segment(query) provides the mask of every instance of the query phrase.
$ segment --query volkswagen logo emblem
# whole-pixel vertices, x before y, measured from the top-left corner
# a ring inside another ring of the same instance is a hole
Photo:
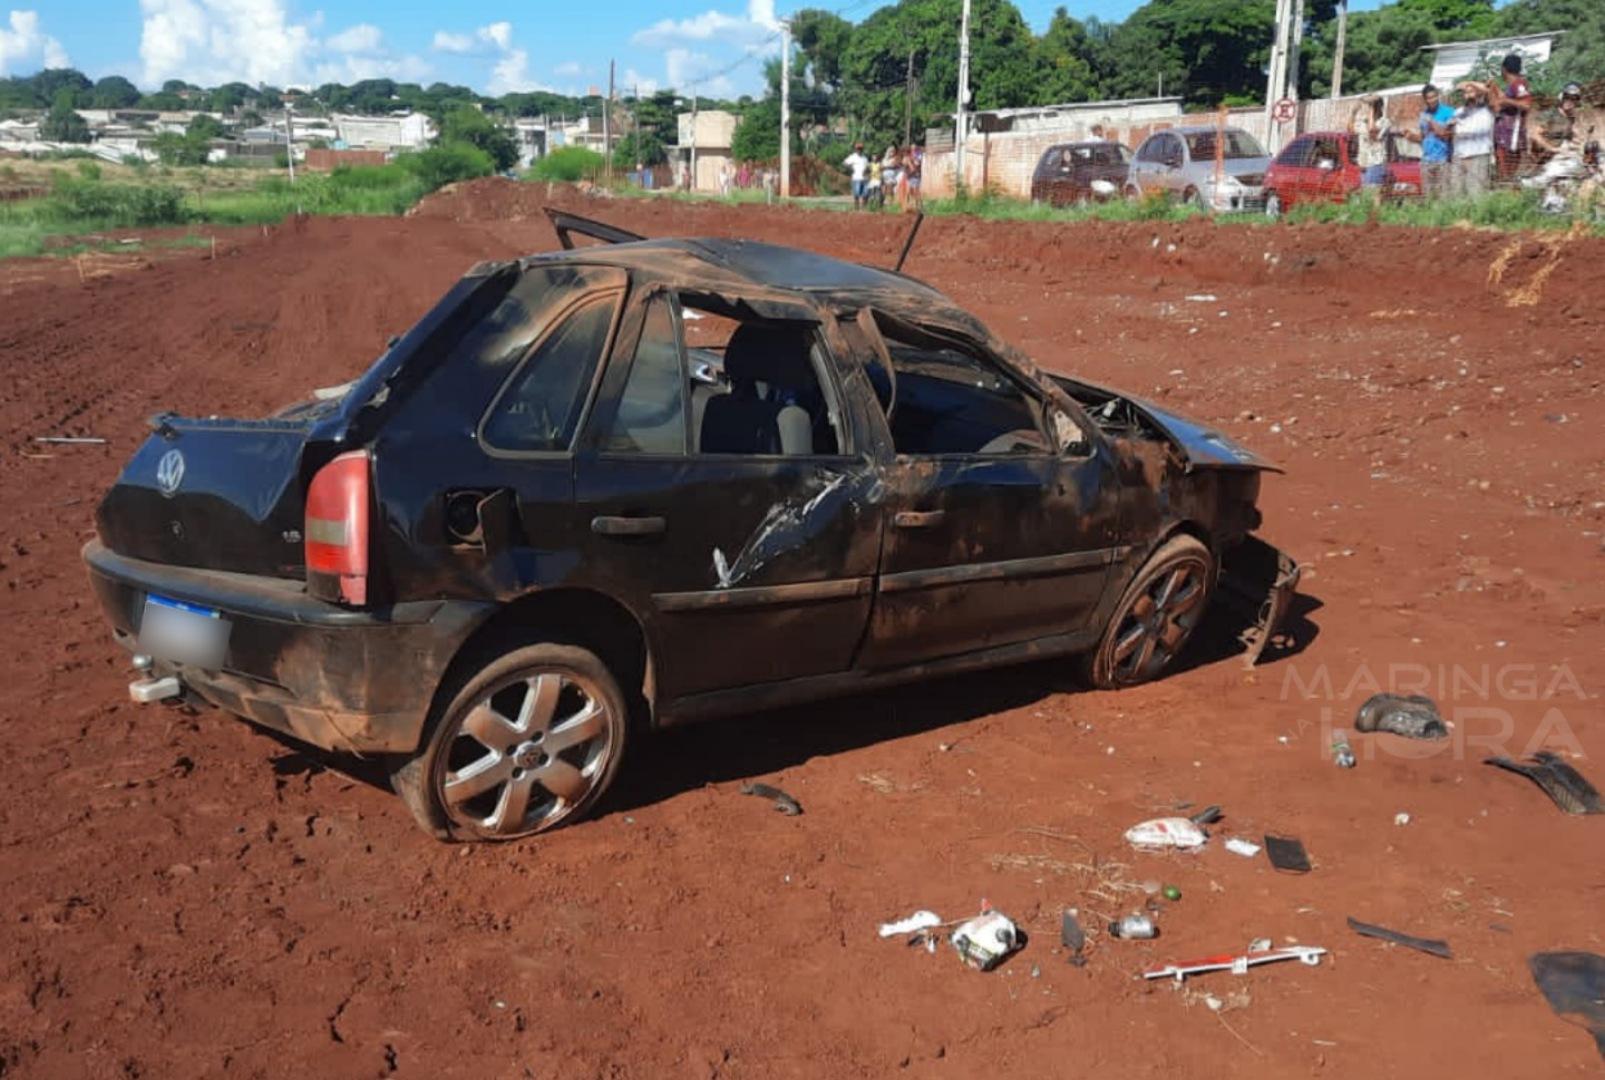
[[[156,471],[156,481],[158,489],[164,496],[171,496],[175,494],[182,482],[185,470],[185,458],[179,450],[173,449],[166,452],[159,460]]]

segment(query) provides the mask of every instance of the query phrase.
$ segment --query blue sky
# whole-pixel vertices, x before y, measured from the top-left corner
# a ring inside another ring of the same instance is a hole
[[[294,87],[386,76],[400,81],[460,83],[490,94],[533,88],[580,94],[606,84],[609,58],[616,59],[621,90],[674,88],[731,97],[760,88],[761,57],[775,52],[776,17],[802,6],[827,6],[832,0],[776,5],[777,0],[593,0],[589,3],[537,3],[522,5],[478,0],[426,5],[358,0],[58,0],[17,7],[0,0],[0,75],[15,75],[69,63],[90,75],[123,74],[145,88],[175,77],[209,86],[232,80]],[[1072,15],[1117,20],[1129,13],[1141,0],[1068,0]],[[1056,0],[1024,0],[1019,6],[1038,31],[1050,18]],[[835,0],[849,18],[863,18],[881,0]],[[1358,0],[1354,7],[1374,7],[1379,0]]]

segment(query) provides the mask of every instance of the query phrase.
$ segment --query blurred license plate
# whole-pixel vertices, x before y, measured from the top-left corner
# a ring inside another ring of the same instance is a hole
[[[146,598],[139,634],[139,648],[157,658],[213,670],[222,668],[231,624],[217,610],[149,593]]]

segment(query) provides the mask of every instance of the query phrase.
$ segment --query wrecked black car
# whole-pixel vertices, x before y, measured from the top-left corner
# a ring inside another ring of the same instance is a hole
[[[636,721],[657,726],[1045,656],[1077,657],[1092,685],[1115,688],[1156,678],[1174,663],[1217,591],[1223,562],[1254,530],[1263,460],[1222,435],[1136,399],[1038,370],[936,291],[906,276],[773,245],[725,239],[648,240],[554,212],[565,251],[475,267],[357,380],[262,420],[154,417],[151,432],[97,510],[98,537],[84,548],[92,584],[120,642],[133,653],[135,700],[201,700],[321,748],[386,758],[397,790],[422,826],[441,839],[507,839],[551,828],[590,809],[615,777]],[[1260,544],[1270,561],[1253,591],[1262,609],[1250,656],[1263,647],[1297,575],[1290,562]]]

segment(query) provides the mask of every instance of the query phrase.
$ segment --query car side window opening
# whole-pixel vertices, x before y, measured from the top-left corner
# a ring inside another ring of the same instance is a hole
[[[1319,167],[1325,169],[1332,169],[1337,167],[1342,159],[1339,145],[1337,139],[1325,138],[1316,141],[1314,145],[1313,161]]]
[[[681,455],[687,451],[686,372],[682,357],[674,302],[668,294],[660,293],[650,299],[641,335],[632,359],[629,374],[602,449],[611,452]],[[706,396],[698,399],[705,404]]]
[[[815,322],[759,319],[718,299],[682,293],[672,303],[668,295],[652,300],[619,409],[604,446],[609,451],[667,453],[691,452],[716,455],[836,455],[846,443],[841,412],[826,372],[829,356]]]
[[[594,374],[607,343],[619,294],[610,294],[586,301],[541,339],[500,393],[483,425],[480,436],[494,449],[518,452],[555,452],[569,448]]]
[[[1050,452],[1051,447],[1040,425],[1041,403],[990,361],[948,345],[900,340],[896,332],[882,332],[896,377],[895,403],[889,422],[895,451],[901,455],[1001,455]]]

